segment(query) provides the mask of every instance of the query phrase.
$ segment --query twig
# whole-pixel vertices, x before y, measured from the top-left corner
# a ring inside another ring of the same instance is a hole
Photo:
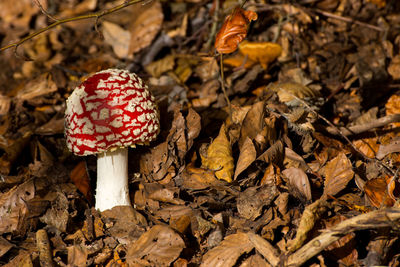
[[[212,42],[215,38],[217,31],[218,19],[219,11],[219,7],[220,3],[219,0],[215,0],[215,5],[216,5],[213,16],[212,21],[212,25],[210,31],[209,38],[206,44],[205,45],[206,50],[210,50],[209,49],[211,46]]]
[[[340,127],[341,134],[347,136],[359,134],[375,128],[377,128],[396,122],[400,122],[400,114],[392,114],[394,115],[390,115],[376,119],[372,121],[361,125],[357,125],[348,127]],[[329,133],[334,134],[339,134],[338,129],[339,128],[327,127],[326,129]]]
[[[348,23],[352,23],[365,27],[378,31],[383,32],[386,30],[382,28],[374,25],[355,20],[351,18],[338,15],[322,10],[318,9],[313,9],[318,13],[319,13],[324,16],[327,17],[343,21]]]
[[[28,40],[29,40],[44,32],[45,32],[59,25],[70,22],[88,19],[95,18],[97,23],[98,19],[106,15],[113,13],[122,9],[126,7],[143,1],[144,0],[129,0],[131,1],[126,1],[123,3],[117,6],[113,7],[109,9],[98,11],[98,12],[65,19],[61,19],[51,24],[44,28],[38,30],[16,42],[0,48],[0,52],[1,52],[10,48],[15,47],[16,50],[19,45],[20,45]]]
[[[385,228],[393,227],[396,223],[398,227],[400,216],[400,208],[387,208],[389,209],[378,210],[356,216],[341,222],[332,228],[327,230],[303,246],[293,254],[289,256],[284,266],[299,266],[303,264],[314,256],[318,254],[331,244],[347,234],[356,231],[361,230]]]
[[[224,76],[223,59],[223,55],[221,52],[220,57],[220,65],[221,81],[221,85],[223,92],[225,98],[228,105],[229,111],[230,119],[232,122],[232,110],[231,103],[227,94],[225,87]]]
[[[47,12],[43,7],[39,1],[40,0],[33,0],[39,8],[43,14],[44,14],[49,18],[55,21],[58,21],[58,19],[57,19]]]
[[[51,251],[50,244],[47,233],[44,229],[41,229],[37,231],[36,235],[36,239],[37,245],[39,252],[40,266],[49,267],[55,266],[54,265],[54,263],[52,259],[52,253]]]

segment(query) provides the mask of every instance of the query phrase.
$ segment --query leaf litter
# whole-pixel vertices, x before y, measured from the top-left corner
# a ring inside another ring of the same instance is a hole
[[[0,52],[0,182],[0,264],[6,266],[216,266],[357,266],[399,266],[400,184],[398,170],[400,163],[399,133],[400,113],[399,13],[400,5],[395,1],[301,1],[295,4],[282,1],[267,3],[255,1],[150,1],[128,6],[95,20],[78,20],[45,32],[18,46],[15,54],[11,49]],[[96,162],[94,157],[77,158],[67,150],[63,133],[65,100],[87,75],[110,67],[128,69],[143,78],[156,98],[161,115],[161,134],[149,147],[130,149],[129,179],[132,207],[117,207],[100,213],[93,208]],[[4,46],[48,25],[56,20],[112,8],[125,1],[50,1],[38,0],[0,3],[0,40]]]

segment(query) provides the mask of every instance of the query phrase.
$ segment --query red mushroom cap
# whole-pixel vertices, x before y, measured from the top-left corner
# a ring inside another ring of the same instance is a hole
[[[91,76],[78,87],[73,92],[66,101],[67,106],[65,114],[65,132],[68,149],[77,155],[83,156],[107,151],[111,148],[124,147],[147,142],[154,140],[159,131],[159,113],[154,98],[147,89],[147,87],[137,75],[124,70],[112,69],[108,69],[97,73]]]

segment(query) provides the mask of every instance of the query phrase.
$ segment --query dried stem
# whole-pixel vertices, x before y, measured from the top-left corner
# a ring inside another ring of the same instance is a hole
[[[113,13],[122,9],[126,7],[143,1],[144,0],[131,0],[129,1],[125,1],[124,3],[109,9],[99,11],[95,13],[88,14],[75,17],[57,20],[57,21],[49,25],[48,26],[38,30],[16,42],[0,48],[0,52],[1,52],[8,49],[13,47],[18,48],[18,46],[42,33],[47,31],[59,25],[70,22],[94,18],[96,19],[96,24],[98,19],[106,15]]]
[[[229,111],[229,115],[232,122],[232,110],[231,103],[227,94],[225,87],[224,76],[223,59],[223,55],[221,52],[220,57],[220,65],[221,81],[221,85],[223,92],[225,98],[228,105]]]
[[[294,254],[290,255],[285,263],[285,266],[299,266],[303,264],[314,256],[318,254],[331,244],[347,234],[359,230],[375,229],[384,228],[393,228],[399,226],[400,216],[400,208],[387,208],[389,209],[378,210],[356,216],[341,222],[332,228],[325,231],[321,234],[304,245],[298,250]]]

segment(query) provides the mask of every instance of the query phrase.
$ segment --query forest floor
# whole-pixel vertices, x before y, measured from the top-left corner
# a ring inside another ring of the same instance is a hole
[[[237,1],[205,0],[147,1],[130,5],[132,1],[78,0],[21,0],[17,1],[0,1],[0,39],[2,47],[23,40],[0,53],[0,266],[308,266],[400,266],[400,186],[399,182],[400,150],[400,2],[395,0],[319,0],[280,1],[247,0],[239,10]],[[99,212],[94,207],[97,170],[96,156],[79,157],[68,151],[64,134],[64,115],[67,97],[91,74],[109,68],[125,69],[137,74],[147,83],[159,106],[161,130],[156,140],[147,145],[129,149],[129,180],[130,198],[133,205]],[[247,35],[237,48],[231,39]],[[46,30],[36,36],[22,39],[42,29]],[[46,29],[52,22],[60,25]],[[59,20],[76,17],[71,22]]]

